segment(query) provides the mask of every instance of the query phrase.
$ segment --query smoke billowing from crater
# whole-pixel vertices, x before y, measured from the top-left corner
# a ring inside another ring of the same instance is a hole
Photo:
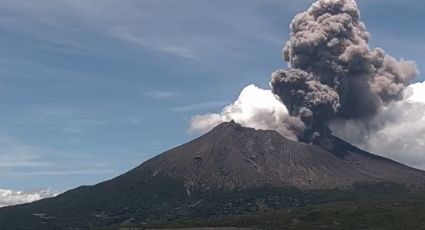
[[[335,119],[371,119],[386,105],[393,101],[402,99],[403,91],[418,73],[414,62],[401,60],[397,60],[379,48],[370,49],[368,45],[370,37],[364,24],[360,19],[360,13],[355,0],[318,0],[308,10],[297,15],[293,20],[290,26],[290,37],[283,50],[283,57],[289,64],[289,69],[275,71],[272,75],[271,86],[273,91],[287,107],[290,115],[301,119],[306,127],[305,132],[297,136],[301,141],[312,142],[319,136],[331,134],[328,123]]]
[[[409,84],[419,73],[414,62],[397,59],[387,54],[380,48],[371,49],[368,45],[370,36],[360,18],[359,8],[354,0],[317,0],[308,10],[297,15],[293,20],[290,27],[290,37],[283,50],[283,59],[288,62],[288,68],[275,71],[270,82],[272,91],[251,86],[246,87],[235,102],[224,108],[222,112],[195,116],[191,121],[190,131],[205,132],[222,122],[234,120],[244,126],[260,129],[269,129],[276,130],[285,137],[310,143],[333,133],[351,143],[376,153],[387,154],[405,163],[424,168],[425,162],[420,150],[425,147],[423,135],[425,128],[425,83]]]
[[[425,146],[424,136],[425,130],[425,83],[408,84],[419,73],[414,62],[395,59],[379,48],[371,49],[368,45],[370,36],[360,18],[358,7],[354,0],[318,0],[306,11],[296,16],[291,24],[290,38],[283,50],[284,60],[288,62],[288,68],[275,71],[270,82],[272,90],[261,89],[252,85],[245,88],[237,100],[223,109],[221,113],[213,113],[192,117],[190,130],[203,133],[222,122],[232,120],[246,127],[275,130],[285,137],[306,142],[314,142],[331,134],[331,128],[335,135],[368,151],[383,155],[415,167],[425,169],[425,159],[422,153]]]
[[[214,113],[192,116],[189,132],[205,133],[213,128],[223,122],[228,122],[232,120],[244,126],[259,129],[265,129],[276,130],[282,135],[293,140],[297,140],[297,136],[301,135],[305,129],[304,123],[299,118],[290,116],[284,104],[281,103],[271,91],[259,88],[253,85],[249,85],[244,88],[235,102],[223,108],[222,113]]]

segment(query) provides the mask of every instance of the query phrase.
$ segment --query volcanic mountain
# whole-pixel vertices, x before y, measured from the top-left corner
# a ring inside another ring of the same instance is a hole
[[[290,186],[302,189],[327,189],[348,187],[358,183],[392,182],[409,185],[419,184],[425,181],[425,173],[408,167],[388,159],[365,152],[335,137],[321,141],[320,146],[306,144],[289,140],[283,137],[275,131],[263,131],[243,127],[235,122],[221,124],[205,135],[189,143],[166,152],[145,163],[136,169],[134,173],[166,176],[179,178],[183,181],[188,191],[201,189],[222,188],[230,189],[256,187],[263,185],[270,185],[279,187]]]
[[[365,152],[335,137],[324,139],[318,146],[288,140],[275,131],[247,128],[233,122],[228,122],[219,125],[206,134],[190,142],[165,152],[149,160],[132,170],[111,180],[92,186],[84,186],[64,193],[58,196],[33,203],[0,209],[0,225],[9,229],[43,229],[82,228],[92,226],[115,225],[127,220],[133,220],[142,223],[163,223],[194,218],[206,218],[255,212],[259,209],[259,200],[269,207],[276,208],[307,205],[314,203],[326,202],[337,193],[346,193],[357,189],[379,185],[394,186],[408,190],[420,188],[425,181],[425,172],[409,167],[388,159]],[[321,190],[321,195],[315,195]],[[329,191],[326,196],[323,191]]]

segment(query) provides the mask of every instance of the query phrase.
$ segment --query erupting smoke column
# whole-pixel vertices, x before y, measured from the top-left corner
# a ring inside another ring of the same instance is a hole
[[[382,107],[392,101],[401,99],[405,88],[418,73],[415,63],[410,61],[398,60],[387,54],[381,48],[369,49],[368,43],[370,36],[364,24],[360,19],[360,13],[355,0],[318,0],[305,12],[299,14],[292,20],[290,38],[283,50],[283,57],[289,64],[289,70],[278,70],[273,73],[270,84],[274,93],[278,96],[287,107],[290,115],[298,117],[305,123],[306,131],[298,137],[301,141],[314,142],[317,137],[331,134],[328,124],[332,119],[368,119],[374,117]]]

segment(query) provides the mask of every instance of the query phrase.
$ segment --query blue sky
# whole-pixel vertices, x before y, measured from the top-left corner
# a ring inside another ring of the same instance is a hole
[[[84,184],[92,184],[118,175],[163,151],[192,139],[195,135],[187,132],[190,116],[218,111],[236,98],[242,88],[251,83],[266,88],[272,71],[286,65],[281,59],[281,49],[288,36],[288,28],[291,18],[298,12],[305,10],[313,1],[301,0],[235,0],[229,1],[171,0],[167,1],[147,0],[41,0],[36,3],[31,0],[18,0],[0,2],[0,146],[0,188],[23,189],[51,189],[61,191]],[[425,33],[423,29],[425,2],[421,0],[400,1],[390,0],[360,0],[359,5],[362,11],[362,17],[372,35],[371,46],[379,46],[395,57],[415,60],[420,70],[425,66]]]

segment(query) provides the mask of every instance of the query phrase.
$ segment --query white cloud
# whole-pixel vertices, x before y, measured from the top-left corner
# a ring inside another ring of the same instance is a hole
[[[425,82],[413,84],[407,90],[403,100],[391,104],[383,109],[375,118],[368,122],[358,121],[344,121],[335,122],[332,126],[334,133],[349,142],[371,152],[388,157],[400,162],[419,168],[425,169]]]
[[[55,196],[58,195],[48,190],[44,190],[32,192],[26,192],[17,190],[1,189],[0,190],[0,207],[2,207],[20,204],[33,202],[42,199]]]
[[[233,120],[243,126],[266,130],[269,129],[276,130],[283,135],[292,139],[297,139],[293,132],[296,130],[300,130],[304,128],[302,122],[295,118],[289,116],[286,108],[273,94],[270,90],[266,90],[259,88],[254,85],[249,85],[243,89],[237,100],[223,109],[221,113],[213,113],[202,115],[197,115],[192,118],[189,130],[192,132],[205,133],[217,125],[223,122],[227,122]]]
[[[412,91],[408,92],[409,96],[408,94],[407,100],[410,102],[416,102],[425,103],[425,82],[420,83],[412,84],[410,87]]]

